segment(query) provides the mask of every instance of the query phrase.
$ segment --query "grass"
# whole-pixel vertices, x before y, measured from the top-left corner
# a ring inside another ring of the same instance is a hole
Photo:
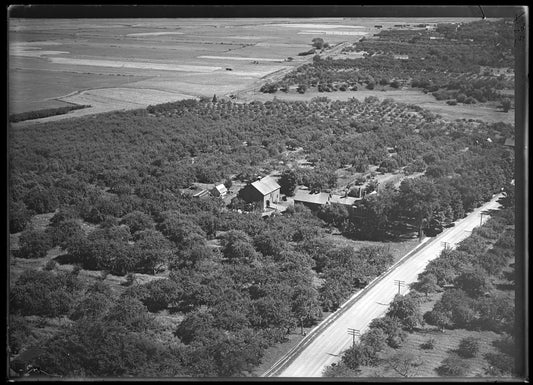
[[[399,242],[367,241],[351,240],[337,233],[335,234],[328,234],[327,237],[334,242],[337,246],[342,247],[350,246],[357,250],[361,249],[363,247],[385,247],[393,256],[395,262],[412,250],[419,244],[418,238],[414,238]]]

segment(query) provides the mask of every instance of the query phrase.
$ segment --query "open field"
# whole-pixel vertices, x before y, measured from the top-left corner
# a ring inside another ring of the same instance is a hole
[[[132,103],[136,106],[145,106],[151,103],[152,97],[145,99],[145,89],[167,92],[166,96],[158,95],[162,102],[174,101],[189,95],[197,96],[227,95],[239,90],[257,88],[269,74],[291,69],[312,57],[297,55],[310,48],[313,37],[321,37],[332,45],[347,41],[352,42],[364,35],[374,33],[376,23],[387,29],[401,20],[372,18],[313,18],[296,20],[283,18],[251,19],[100,19],[96,20],[84,19],[9,19],[9,46],[10,114],[60,106],[77,101],[64,97],[71,93],[110,87],[138,88],[138,99],[130,100],[108,101],[106,110],[123,109],[125,103]],[[98,104],[94,109],[79,110],[77,114],[91,114],[103,110]],[[420,23],[420,18],[401,19],[402,23]],[[442,19],[424,19],[425,22],[447,21]]]

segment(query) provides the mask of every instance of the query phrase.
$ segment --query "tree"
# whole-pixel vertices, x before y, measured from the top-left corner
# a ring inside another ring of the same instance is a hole
[[[31,211],[27,209],[26,205],[21,200],[16,202],[10,202],[9,209],[9,231],[11,234],[19,232],[23,230],[30,221],[32,215]]]
[[[402,330],[401,326],[401,322],[396,318],[392,318],[388,316],[384,316],[386,317],[377,318],[372,321],[369,326],[370,329],[382,329],[387,336],[387,343],[390,347],[394,348],[398,348],[406,337],[406,333]]]
[[[289,169],[282,172],[281,176],[278,182],[280,186],[280,192],[288,196],[294,196],[294,191],[297,186],[297,178],[296,174],[293,170]]]
[[[425,294],[427,298],[429,293],[433,293],[439,290],[439,287],[437,283],[437,279],[435,275],[431,273],[421,273],[419,277],[418,281],[410,285],[410,287],[415,290]]]
[[[42,230],[28,229],[22,232],[19,239],[20,248],[17,254],[19,256],[22,258],[28,258],[33,259],[38,258],[42,258],[46,256],[48,251],[52,246],[52,242],[48,233]]]
[[[59,203],[56,197],[50,191],[38,186],[36,186],[27,193],[24,198],[24,203],[26,204],[27,208],[34,211],[38,214],[48,213],[54,211],[58,207]]]
[[[63,276],[50,271],[25,270],[21,275],[10,292],[10,309],[14,314],[29,315],[37,315],[51,317],[57,317],[68,313],[74,302],[74,297],[79,289],[76,282],[65,280]]]
[[[355,377],[359,374],[357,371],[350,368],[343,362],[341,362],[332,364],[325,369],[322,376],[327,378],[346,377]]]
[[[256,250],[260,252],[265,256],[271,256],[278,260],[282,252],[287,249],[287,245],[284,240],[280,238],[278,233],[274,231],[270,231],[268,232],[264,232],[257,235],[253,239],[253,244]]]
[[[383,350],[387,345],[387,336],[383,330],[379,328],[373,328],[365,332],[360,338],[360,343],[370,348],[374,355]]]
[[[295,287],[291,298],[292,306],[291,310],[295,318],[299,321],[301,328],[301,332],[303,335],[303,327],[313,324],[322,317],[322,312],[319,305],[318,294],[317,290],[315,288],[303,285]]]
[[[239,230],[231,230],[225,234],[222,240],[223,247],[221,251],[227,260],[233,263],[249,263],[259,257],[258,252],[254,249],[251,238],[245,233]]]
[[[511,106],[511,100],[508,98],[504,98],[501,103],[502,103],[502,108],[504,112],[508,112],[510,110]]]
[[[195,239],[199,237],[204,238],[206,237],[204,230],[199,226],[189,217],[182,215],[178,212],[174,211],[169,211],[162,213],[162,221],[155,227],[172,242],[179,247],[184,247],[191,243]]]
[[[321,38],[314,38],[312,39],[313,47],[314,47],[318,49],[322,49],[324,46],[324,40]]]
[[[423,322],[419,307],[420,305],[419,300],[411,294],[408,294],[404,296],[397,294],[390,305],[386,315],[392,318],[397,318],[406,330],[412,330],[418,326]]]
[[[210,259],[214,256],[212,249],[203,243],[196,243],[182,249],[176,251],[172,257],[169,257],[169,266],[168,266],[170,270],[180,269],[184,269],[196,268],[203,262]]]
[[[85,234],[78,220],[71,219],[67,219],[63,221],[56,224],[55,226],[47,228],[46,232],[48,233],[51,241],[51,245],[55,246],[59,246],[65,250],[71,245],[75,243],[81,242],[85,238]]]
[[[422,177],[418,178],[409,178],[402,181],[399,190],[399,205],[401,209],[406,215],[414,220],[418,228],[418,234],[421,239],[423,233],[422,231],[424,223],[429,221],[434,210],[438,205],[438,194],[434,182],[427,178]]]
[[[489,290],[491,286],[488,278],[486,272],[478,268],[474,270],[464,272],[457,277],[454,281],[455,286],[459,289],[461,289],[473,298],[477,298],[485,293]]]
[[[139,231],[153,228],[154,224],[151,217],[147,214],[141,211],[135,210],[122,218],[119,224],[124,224],[128,226],[130,230],[131,234],[133,234]]]
[[[179,289],[175,282],[169,279],[157,279],[159,280],[152,281],[145,285],[147,291],[147,295],[142,301],[149,312],[157,312],[166,309],[177,300],[179,293]]]
[[[422,359],[411,352],[399,352],[393,354],[387,361],[388,366],[403,377],[413,377],[418,375],[419,368],[422,364]]]
[[[377,358],[372,349],[365,345],[359,343],[352,346],[344,352],[342,358],[342,362],[348,367],[353,370],[357,370],[361,366],[374,366],[377,362]]]

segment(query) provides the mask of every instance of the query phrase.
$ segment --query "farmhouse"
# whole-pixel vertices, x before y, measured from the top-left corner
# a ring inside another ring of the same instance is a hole
[[[223,184],[217,184],[219,185],[215,185],[211,190],[211,194],[216,197],[224,197],[227,193],[228,191],[225,185]]]
[[[262,211],[266,210],[272,204],[278,203],[280,198],[280,186],[272,177],[266,177],[259,180],[249,184],[244,187],[238,194],[248,203],[257,202],[262,202]]]

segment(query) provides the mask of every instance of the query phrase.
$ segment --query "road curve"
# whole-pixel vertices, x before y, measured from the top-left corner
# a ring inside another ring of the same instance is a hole
[[[497,195],[490,201],[475,210],[466,217],[456,222],[455,226],[444,231],[435,238],[427,239],[424,245],[414,252],[409,254],[371,283],[368,287],[351,298],[335,313],[323,321],[303,340],[262,376],[297,377],[321,377],[324,369],[329,365],[340,360],[340,354],[352,345],[352,336],[348,334],[348,328],[356,329],[363,333],[373,319],[383,316],[392,300],[399,290],[398,285],[395,281],[402,281],[400,289],[402,295],[408,291],[408,285],[417,280],[418,274],[424,271],[427,264],[438,256],[445,246],[453,249],[457,243],[468,237],[473,229],[489,218],[488,211],[498,209],[500,205],[497,201],[502,195]]]

